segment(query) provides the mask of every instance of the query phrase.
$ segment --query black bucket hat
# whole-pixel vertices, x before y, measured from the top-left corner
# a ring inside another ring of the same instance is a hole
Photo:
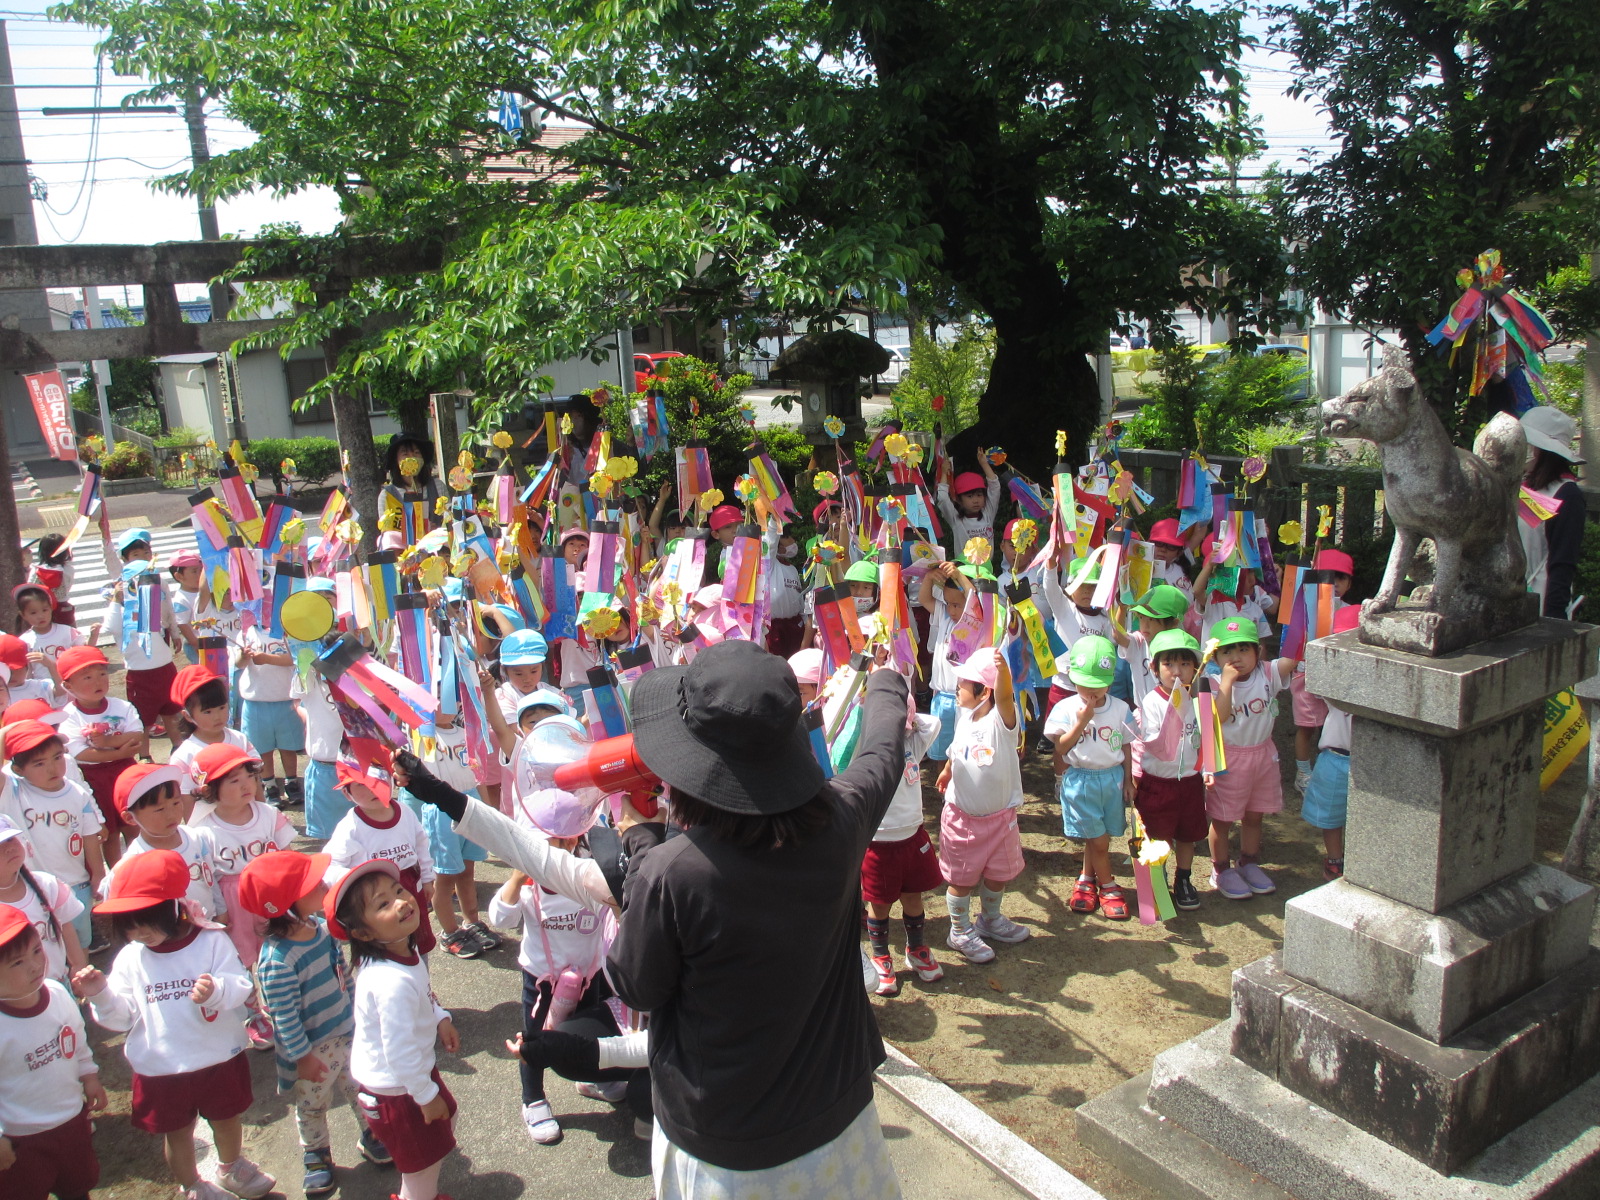
[[[641,676],[629,697],[635,745],[646,766],[667,783],[715,807],[742,815],[774,815],[792,810],[814,797],[825,781],[801,718],[803,707],[796,678],[785,660],[746,640],[720,642],[699,653],[689,666],[658,668]]]

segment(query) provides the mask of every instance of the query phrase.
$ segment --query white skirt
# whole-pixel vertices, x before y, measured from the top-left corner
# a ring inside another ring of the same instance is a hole
[[[832,1141],[784,1164],[763,1170],[739,1171],[707,1164],[670,1142],[657,1121],[652,1138],[652,1167],[657,1200],[899,1200],[901,1193],[874,1104],[870,1102],[852,1123]]]

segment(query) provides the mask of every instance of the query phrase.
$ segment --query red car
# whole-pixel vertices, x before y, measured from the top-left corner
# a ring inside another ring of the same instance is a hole
[[[672,351],[666,351],[646,354],[637,352],[634,356],[634,391],[639,392],[647,391],[648,381],[654,374],[659,364],[668,359],[685,356],[682,352]]]

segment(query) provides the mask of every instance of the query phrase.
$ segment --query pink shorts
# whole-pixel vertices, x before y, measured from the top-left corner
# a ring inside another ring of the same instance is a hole
[[[1300,728],[1317,728],[1325,723],[1328,713],[1326,702],[1321,698],[1307,691],[1304,673],[1296,672],[1291,678],[1290,687],[1294,720],[1295,725]]]
[[[983,816],[973,816],[947,802],[941,814],[940,865],[945,881],[955,886],[972,887],[986,879],[999,883],[1009,881],[1021,873],[1024,862],[1016,809],[1009,809]]]
[[[1252,746],[1226,746],[1226,771],[1215,777],[1214,785],[1206,792],[1206,813],[1214,821],[1237,822],[1247,813],[1276,813],[1283,809],[1283,800],[1278,753],[1271,740]]]

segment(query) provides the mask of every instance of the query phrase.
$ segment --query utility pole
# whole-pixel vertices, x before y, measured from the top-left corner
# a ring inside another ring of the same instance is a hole
[[[204,115],[204,101],[198,87],[191,87],[185,92],[184,117],[188,132],[192,167],[198,170],[211,161]],[[248,434],[237,388],[232,377],[232,354],[218,354],[218,368],[229,424],[230,439],[248,445]],[[201,191],[197,196],[199,222],[202,241],[221,241],[220,228],[215,207],[209,194]],[[228,284],[212,283],[209,288],[213,321],[226,320],[231,309],[232,293]]]
[[[98,408],[106,454],[110,453],[116,445],[108,402],[108,390],[111,380],[109,360],[94,360],[89,364],[98,404]],[[90,286],[83,289],[87,327],[92,330],[104,328],[104,322],[98,288]]]

